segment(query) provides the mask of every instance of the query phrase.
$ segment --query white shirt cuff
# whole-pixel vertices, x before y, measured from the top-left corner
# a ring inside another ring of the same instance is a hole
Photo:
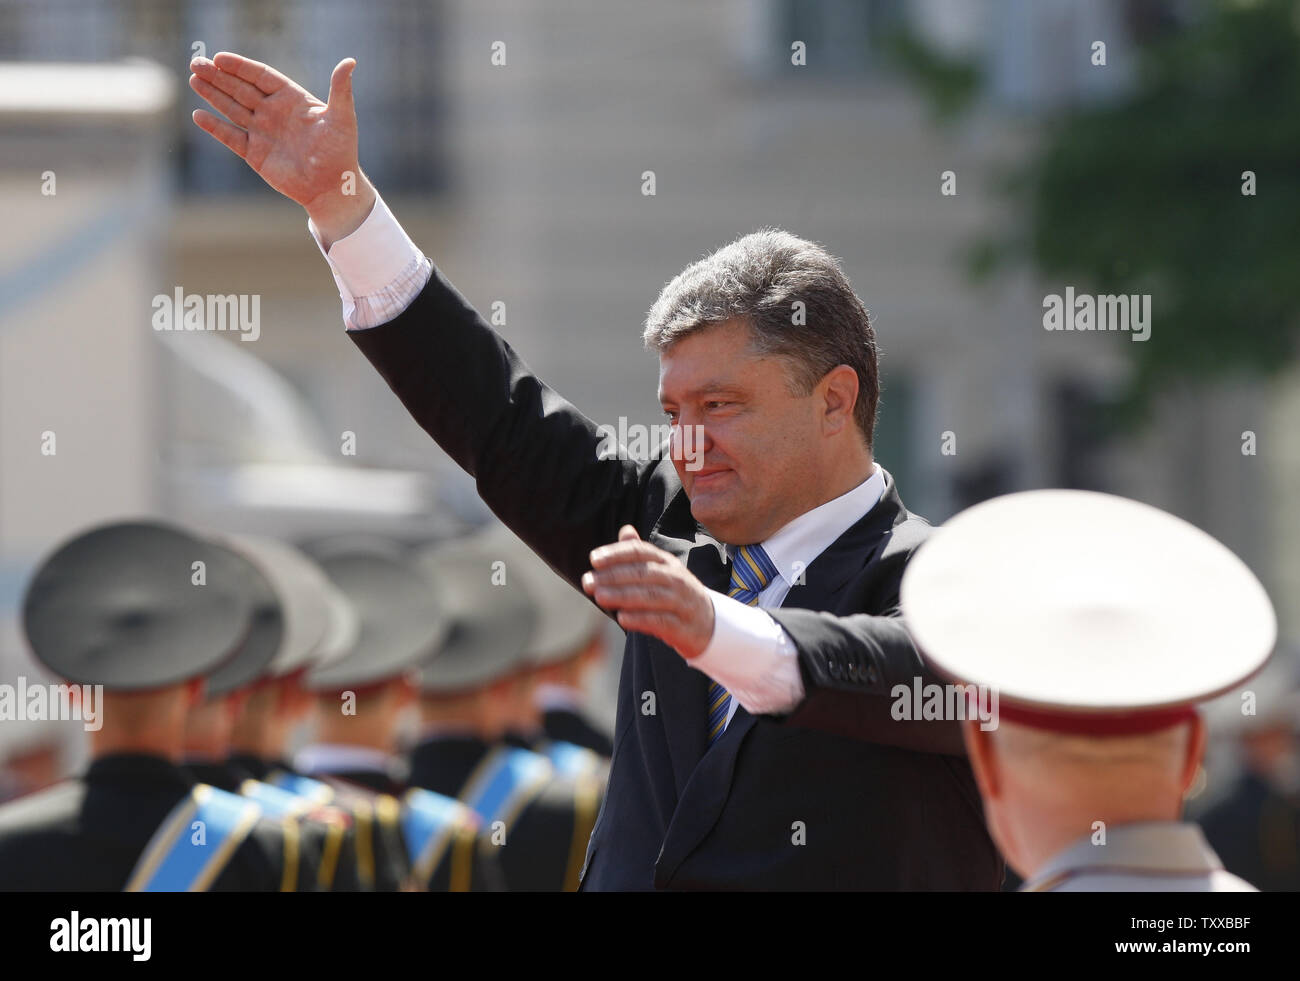
[[[323,248],[318,230],[309,217],[308,229],[329,265],[339,290],[343,306],[343,318],[348,329],[371,327],[395,318],[417,297],[432,275],[432,265],[401,227],[382,198],[378,194],[372,211],[355,231],[333,243],[328,251]]]
[[[776,714],[789,712],[803,699],[805,694],[793,641],[779,624],[761,608],[748,606],[720,593],[712,593],[715,617],[714,632],[704,651],[689,663],[729,690],[739,704],[752,714]]]

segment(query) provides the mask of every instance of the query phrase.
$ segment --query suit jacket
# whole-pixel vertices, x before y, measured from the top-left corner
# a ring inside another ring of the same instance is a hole
[[[555,778],[527,801],[506,830],[504,844],[495,842],[492,827],[485,825],[483,847],[489,854],[497,854],[506,891],[561,891],[576,887],[599,800],[599,783],[594,780],[577,781]],[[479,765],[495,747],[472,736],[446,736],[422,741],[411,752],[410,783],[451,797],[462,798],[462,794]]]
[[[998,889],[1003,864],[984,826],[981,801],[964,755],[957,721],[895,722],[890,713],[893,686],[940,681],[928,672],[899,617],[899,585],[905,564],[931,531],[927,522],[907,512],[888,473],[880,502],[810,564],[779,610],[770,611],[793,640],[807,697],[789,716],[755,718],[740,708],[721,739],[706,752],[707,678],[669,647],[643,633],[628,635],[622,667],[609,786],[588,850],[583,889]],[[647,462],[602,458],[603,437],[596,425],[539,380],[435,268],[427,287],[392,322],[348,333],[418,422],[470,476],[489,507],[576,589],[592,548],[615,541],[620,525],[633,524],[645,540],[677,556],[711,589],[725,590],[726,574],[718,543],[696,522],[670,459]]]
[[[543,728],[547,737],[552,740],[568,742],[587,748],[605,757],[612,757],[613,745],[610,737],[592,724],[581,714],[575,711],[564,709],[554,709],[543,712]]]
[[[27,891],[122,891],[150,839],[195,783],[189,774],[164,758],[132,753],[107,755],[92,762],[84,775],[0,807],[0,890]],[[261,818],[210,887],[212,891],[280,891],[285,857],[285,838],[280,824]],[[299,862],[298,890],[315,888],[307,866]]]

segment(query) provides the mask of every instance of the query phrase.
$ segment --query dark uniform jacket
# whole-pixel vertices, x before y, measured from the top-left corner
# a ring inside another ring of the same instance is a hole
[[[511,891],[562,891],[576,888],[585,850],[599,803],[599,783],[595,780],[578,781],[556,778],[547,782],[540,792],[529,798],[506,829],[503,844],[489,823],[484,825],[482,848],[498,854],[506,888]],[[411,751],[410,784],[460,799],[471,777],[494,747],[489,743],[471,736],[450,736],[424,740]]]
[[[83,777],[73,779],[0,807],[0,890],[85,891],[121,891],[153,835],[196,784],[191,775],[162,757],[123,753],[104,756],[92,762]],[[209,887],[214,891],[275,891],[284,888],[311,890],[314,886],[304,865],[297,861],[296,849],[287,853],[285,833],[279,821],[259,820]],[[286,869],[301,872],[286,882]]]
[[[899,616],[899,586],[906,563],[932,529],[906,510],[888,473],[882,500],[818,557],[772,615],[793,639],[806,696],[790,715],[755,717],[741,708],[713,748],[706,741],[708,678],[666,645],[642,633],[628,635],[622,665],[609,786],[588,850],[584,889],[998,889],[1003,865],[984,825],[981,801],[963,750],[958,720],[901,722],[891,716],[895,685],[943,683],[927,670]],[[435,268],[427,286],[403,313],[385,324],[348,333],[426,432],[472,477],[487,506],[577,589],[593,548],[616,541],[621,525],[632,524],[643,539],[681,558],[707,588],[725,590],[729,578],[717,544],[695,519],[670,459],[646,462],[609,458],[598,426],[540,381]]]
[[[296,818],[299,831],[300,855],[306,874],[314,876],[315,886],[320,891],[341,892],[370,891],[376,887],[368,880],[363,882],[358,860],[356,833],[351,816],[341,811],[329,812],[314,807]],[[232,793],[242,794],[245,780],[255,779],[249,771],[229,761],[187,761],[183,766],[199,781]]]
[[[591,750],[605,757],[611,757],[613,750],[613,745],[609,736],[595,726],[580,713],[566,709],[554,709],[543,712],[543,728],[547,737],[552,740],[568,742]]]
[[[408,807],[404,800],[409,787],[387,771],[351,769],[327,774],[316,773],[314,777],[329,783],[339,793],[339,804],[355,806],[358,801],[367,801],[375,817],[372,823],[375,855],[400,870],[399,887],[406,887],[406,878],[412,871],[416,856],[411,855],[401,828],[401,808]],[[475,826],[463,826],[456,829],[442,859],[437,862],[423,881],[409,886],[431,892],[467,891],[478,892],[504,891],[504,878],[494,851],[485,847],[482,828]],[[378,803],[384,799],[400,809],[395,811]]]

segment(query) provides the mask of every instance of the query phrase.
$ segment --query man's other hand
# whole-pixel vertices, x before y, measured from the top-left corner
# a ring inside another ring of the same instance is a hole
[[[619,542],[594,549],[590,554],[593,569],[582,577],[582,588],[604,609],[616,612],[617,623],[625,629],[654,636],[688,659],[701,655],[711,639],[714,627],[714,609],[709,590],[695,577],[677,557],[642,540],[631,525],[620,528]]]
[[[229,52],[220,52],[212,59],[197,57],[191,61],[190,87],[230,121],[199,108],[191,115],[195,123],[246,161],[271,187],[303,206],[319,232],[324,248],[358,228],[375,204],[375,190],[359,168],[357,127],[351,77],[357,62],[346,58],[332,70],[328,105],[270,66]]]

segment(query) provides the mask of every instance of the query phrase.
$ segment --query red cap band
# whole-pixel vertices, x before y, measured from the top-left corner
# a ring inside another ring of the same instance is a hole
[[[1196,709],[1191,705],[1134,712],[1092,713],[1065,712],[1047,709],[1035,709],[1003,702],[998,707],[999,719],[1028,727],[1072,734],[1104,736],[1136,735],[1150,733],[1191,721],[1196,717]]]

